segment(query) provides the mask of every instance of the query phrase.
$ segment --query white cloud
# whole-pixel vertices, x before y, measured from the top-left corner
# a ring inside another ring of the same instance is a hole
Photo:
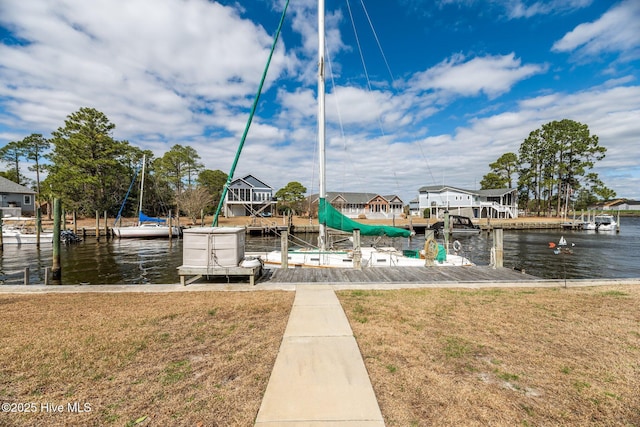
[[[530,18],[537,15],[543,15],[566,12],[585,7],[590,5],[593,0],[561,0],[541,1],[527,2],[520,0],[507,0],[503,1],[507,14],[511,19],[526,18]]]
[[[86,105],[105,112],[114,123],[135,121],[138,129],[129,128],[124,136],[129,137],[145,133],[158,133],[177,138],[200,133],[200,125],[192,119],[198,115],[198,110],[214,99],[221,110],[243,106],[255,92],[273,37],[250,21],[240,18],[235,10],[215,3],[198,0],[133,0],[121,2],[102,0],[87,2],[80,0],[62,0],[55,2],[35,0],[27,2],[3,2],[0,19],[26,44],[0,45],[0,95],[13,100],[18,108],[11,110],[29,126],[39,129],[50,129],[52,124],[61,125],[65,116]],[[267,86],[288,66],[281,43],[271,65]]]
[[[536,74],[545,72],[547,67],[543,65],[534,64],[530,65],[522,65],[520,60],[512,53],[508,55],[477,57],[468,60],[462,55],[456,55],[415,76],[410,83],[416,90],[429,91],[433,90],[443,92],[443,96],[477,96],[483,93],[491,100],[507,92],[517,83]]]
[[[637,59],[640,46],[640,3],[636,0],[626,0],[612,8],[594,22],[580,24],[561,39],[554,43],[552,50],[558,52],[574,52],[580,57],[595,57],[603,53],[623,53],[622,58],[628,55],[628,59]]]

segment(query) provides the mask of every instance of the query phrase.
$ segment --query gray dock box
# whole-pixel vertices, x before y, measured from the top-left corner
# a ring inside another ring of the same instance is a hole
[[[200,267],[205,268],[228,267],[237,267],[243,259],[245,250],[245,229],[238,227],[196,227],[183,230],[183,267]]]

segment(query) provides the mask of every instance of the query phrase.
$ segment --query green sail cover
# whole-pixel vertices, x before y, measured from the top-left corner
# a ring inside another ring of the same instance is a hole
[[[359,223],[345,216],[338,211],[322,197],[319,204],[319,219],[320,223],[324,224],[328,227],[347,232],[351,232],[355,229],[359,229],[362,236],[378,236],[385,235],[389,237],[409,237],[412,233],[408,230],[391,226],[377,225],[368,225]]]

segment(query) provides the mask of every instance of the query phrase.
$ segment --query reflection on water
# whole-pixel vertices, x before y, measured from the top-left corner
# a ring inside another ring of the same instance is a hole
[[[172,244],[166,239],[117,239],[106,242],[104,238],[99,242],[91,238],[76,245],[62,246],[60,254],[63,284],[152,284],[175,283],[179,281],[176,269],[182,264],[182,240],[172,240]],[[44,268],[52,266],[52,246],[43,247],[39,250],[33,245],[6,245],[0,266],[0,283],[11,284],[23,284],[23,271],[27,265],[30,269],[30,283],[35,284],[43,284],[45,279]]]
[[[527,273],[546,278],[640,278],[640,267],[636,253],[640,248],[640,218],[622,218],[621,233],[554,230],[504,232],[504,265],[508,268],[524,269]],[[177,267],[182,265],[182,240],[173,240],[171,244],[165,239],[142,240],[134,239],[111,240],[98,242],[91,238],[86,241],[75,245],[63,246],[61,250],[62,282],[66,284],[149,284],[178,283]],[[47,245],[38,250],[34,245],[6,245],[0,257],[0,284],[22,284],[24,268],[29,267],[31,284],[44,284],[44,269],[52,264],[52,247]],[[478,236],[460,239],[463,254],[479,265],[488,265],[490,261],[491,236],[484,233]],[[264,236],[247,237],[246,251],[252,252],[280,250],[279,238]],[[395,246],[399,249],[421,249],[424,244],[424,236],[419,235],[409,239],[390,239],[379,241],[381,245]],[[570,255],[555,255],[548,242],[558,242],[563,235],[574,252]],[[299,236],[313,242],[315,236]],[[363,245],[372,243],[371,239],[363,238]]]

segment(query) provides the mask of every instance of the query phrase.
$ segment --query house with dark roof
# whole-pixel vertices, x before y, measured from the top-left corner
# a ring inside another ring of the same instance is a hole
[[[273,188],[252,175],[247,175],[243,177],[236,179],[230,184],[225,199],[223,212],[226,217],[243,216],[253,216],[260,215],[269,216],[273,214],[273,210],[276,203],[273,192]]]
[[[3,217],[9,216],[13,216],[17,217],[22,216],[35,216],[35,198],[36,192],[26,187],[16,183],[3,177],[0,177],[0,207]]]
[[[473,218],[518,218],[517,197],[518,193],[516,188],[482,190],[469,190],[443,185],[425,186],[419,189],[418,204],[418,215],[426,211],[430,217],[442,217],[445,211],[454,214],[466,216]]]
[[[348,192],[327,192],[326,200],[341,213],[347,217],[352,218],[381,219],[391,219],[398,217],[404,213],[404,204],[398,195],[382,195],[374,193]],[[319,197],[317,193],[309,197],[311,205],[311,210],[316,214]]]

